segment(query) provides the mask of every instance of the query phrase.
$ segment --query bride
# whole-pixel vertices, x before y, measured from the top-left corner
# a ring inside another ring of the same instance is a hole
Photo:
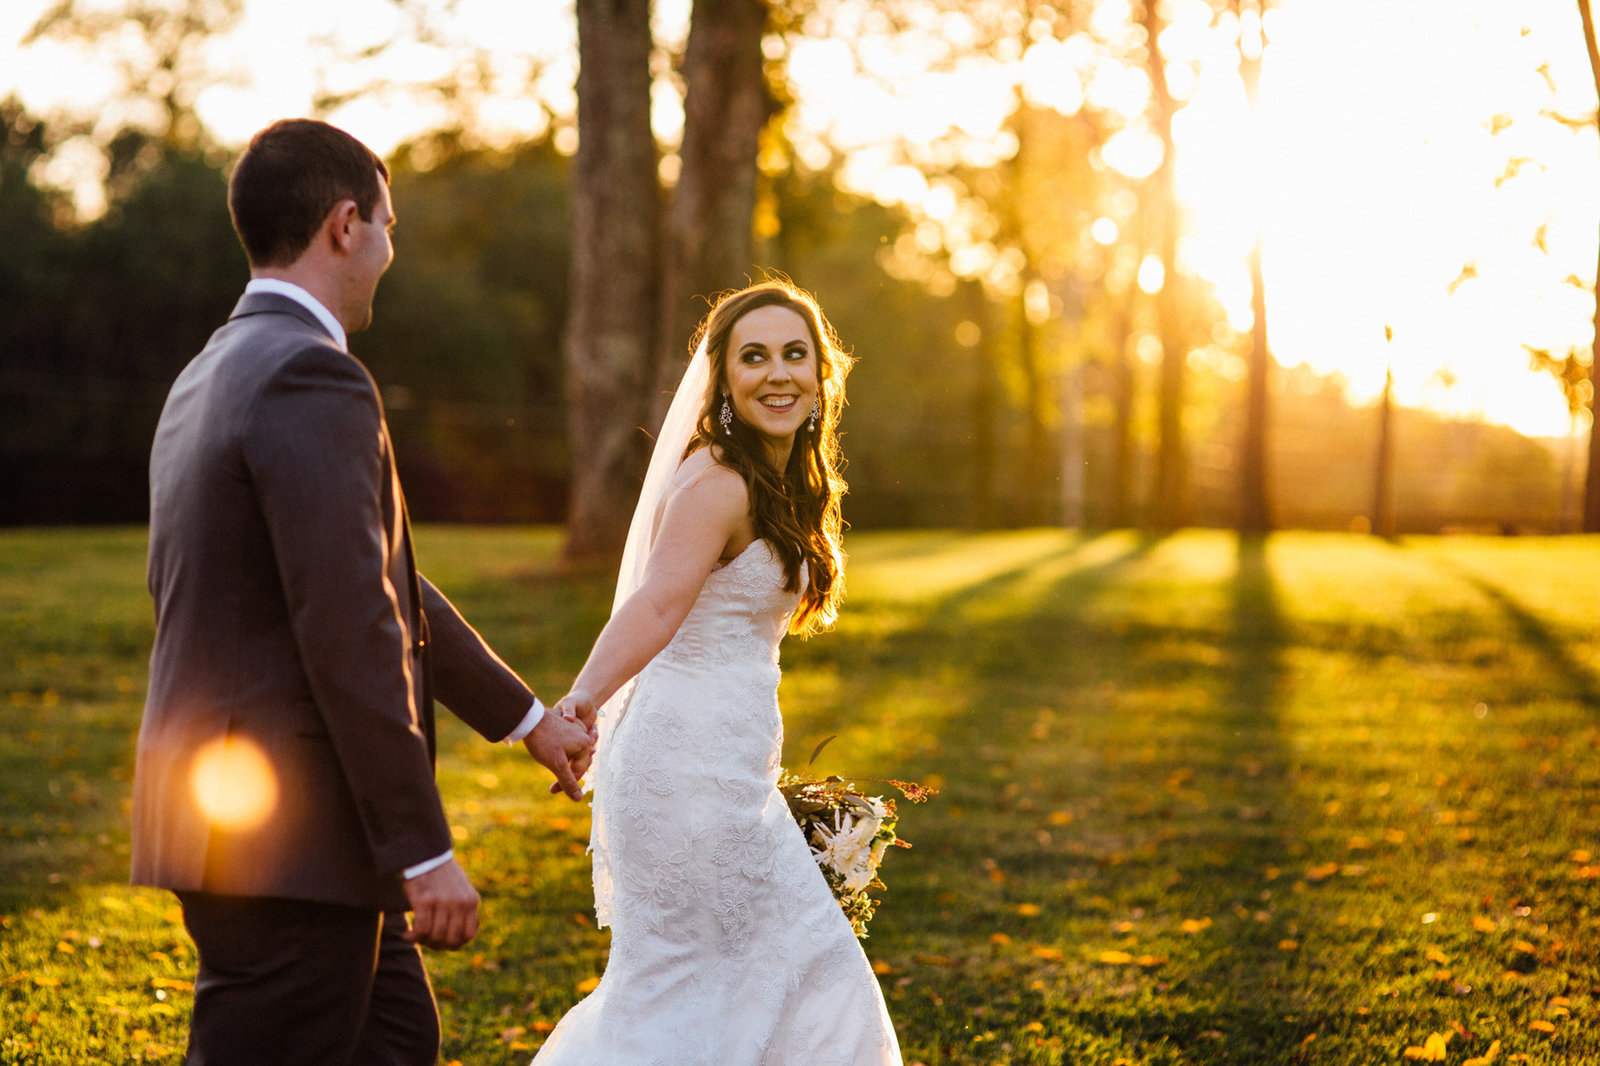
[[[876,978],[776,786],[783,734],[777,700],[779,643],[785,631],[807,635],[832,623],[843,589],[837,425],[849,362],[812,296],[783,281],[769,281],[724,296],[712,310],[659,436],[631,528],[612,616],[558,712],[597,722],[592,844],[597,918],[614,931],[608,966],[597,988],[562,1019],[534,1059],[536,1066],[827,1066],[899,1066],[900,1051]]]

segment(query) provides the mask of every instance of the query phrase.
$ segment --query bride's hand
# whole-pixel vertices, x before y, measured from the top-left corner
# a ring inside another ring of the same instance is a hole
[[[568,718],[575,718],[593,732],[597,716],[598,704],[592,695],[584,691],[575,689],[562,698],[552,709],[552,713]]]

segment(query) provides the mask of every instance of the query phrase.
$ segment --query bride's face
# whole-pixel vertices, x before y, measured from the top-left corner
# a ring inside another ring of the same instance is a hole
[[[732,326],[724,363],[730,398],[736,417],[757,431],[766,441],[780,467],[786,462],[796,433],[809,416],[818,396],[818,361],[806,320],[791,308],[769,304],[748,312]]]

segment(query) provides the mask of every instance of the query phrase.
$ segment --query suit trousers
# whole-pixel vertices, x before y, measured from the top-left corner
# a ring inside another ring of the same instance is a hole
[[[407,926],[405,914],[309,901],[179,892],[185,924],[198,949],[199,965],[186,1066],[433,1066],[441,1041],[437,1009],[418,949],[402,938]]]

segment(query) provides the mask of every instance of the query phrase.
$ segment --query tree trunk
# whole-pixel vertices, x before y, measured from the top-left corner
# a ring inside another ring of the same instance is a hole
[[[616,557],[625,539],[647,455],[643,423],[656,366],[659,229],[656,149],[650,125],[650,0],[576,0],[580,62],[578,85],[580,142],[574,165],[572,303],[565,346],[568,378],[569,433],[574,455],[565,557],[570,562]]]
[[[1396,536],[1396,526],[1393,481],[1394,456],[1393,425],[1393,376],[1391,368],[1387,373],[1380,406],[1380,422],[1374,488],[1372,533],[1390,540]]]
[[[998,397],[998,359],[990,325],[990,306],[981,281],[964,278],[960,283],[969,321],[976,327],[977,335],[973,346],[972,384],[969,394],[969,440],[972,478],[969,488],[969,525],[975,528],[989,528],[995,524],[996,448]]]
[[[1262,224],[1258,216],[1250,259],[1253,323],[1248,361],[1248,380],[1240,468],[1238,532],[1247,535],[1267,533],[1272,526],[1267,464],[1268,382],[1272,364],[1267,341],[1266,305],[1262,262],[1263,254]],[[1252,118],[1256,117],[1259,102],[1260,50],[1247,48],[1241,36],[1241,73]]]
[[[752,273],[752,219],[755,204],[759,137],[774,107],[765,81],[762,39],[768,24],[769,6],[766,0],[694,0],[683,70],[686,85],[685,122],[679,179],[665,226],[662,251],[659,376],[651,422],[658,425],[688,356],[691,337],[716,293],[746,284]]]
[[[1587,405],[1591,416],[1588,463],[1585,490],[1582,528],[1585,533],[1600,533],[1600,431],[1597,431],[1595,415],[1597,411],[1593,389]],[[1595,28],[1589,0],[1578,0],[1586,46],[1597,91],[1600,95],[1600,51],[1597,47]],[[1591,382],[1597,382],[1596,362],[1600,360],[1600,262],[1597,263],[1596,305],[1594,315],[1595,332],[1589,373]]]
[[[1053,495],[1049,485],[1055,465],[1047,423],[1050,402],[1049,377],[1043,365],[1041,328],[1030,319],[1027,306],[1027,290],[1038,278],[1031,264],[1023,271],[1023,289],[1016,301],[1019,363],[1026,393],[1024,412],[1026,420],[1025,452],[1022,458],[1022,487],[1019,518],[1024,524],[1035,525],[1044,523]]]
[[[1075,360],[1069,365],[1063,365],[1059,370],[1058,393],[1061,410],[1061,424],[1059,432],[1060,462],[1060,524],[1067,529],[1081,529],[1086,525],[1085,504],[1085,463],[1084,430],[1082,416],[1082,365]]]
[[[1128,528],[1139,524],[1139,517],[1135,513],[1133,489],[1136,483],[1134,440],[1135,403],[1137,386],[1137,372],[1135,356],[1131,350],[1141,292],[1135,281],[1130,281],[1124,292],[1110,294],[1115,303],[1112,374],[1113,432],[1107,525],[1112,528]],[[1148,248],[1152,219],[1142,210],[1137,220],[1135,262],[1141,262]],[[1134,186],[1141,203],[1147,202],[1148,186]]]
[[[1151,183],[1159,211],[1160,251],[1165,280],[1157,297],[1158,332],[1162,347],[1158,401],[1158,438],[1155,483],[1149,508],[1155,527],[1173,530],[1185,521],[1185,453],[1182,425],[1186,352],[1181,334],[1177,299],[1179,282],[1176,253],[1180,220],[1175,180],[1176,149],[1171,128],[1176,107],[1165,78],[1164,62],[1158,43],[1163,24],[1157,9],[1159,0],[1144,0],[1142,21],[1147,33],[1147,65],[1157,107],[1156,125],[1163,147],[1163,160]]]
[[[1133,302],[1138,288],[1130,286],[1129,291],[1117,297],[1119,304],[1113,337],[1112,374],[1113,427],[1112,458],[1108,487],[1109,491],[1108,524],[1111,528],[1126,528],[1136,524],[1131,499],[1131,490],[1134,484],[1133,435],[1135,390],[1135,369],[1133,357],[1129,350],[1133,333]]]

